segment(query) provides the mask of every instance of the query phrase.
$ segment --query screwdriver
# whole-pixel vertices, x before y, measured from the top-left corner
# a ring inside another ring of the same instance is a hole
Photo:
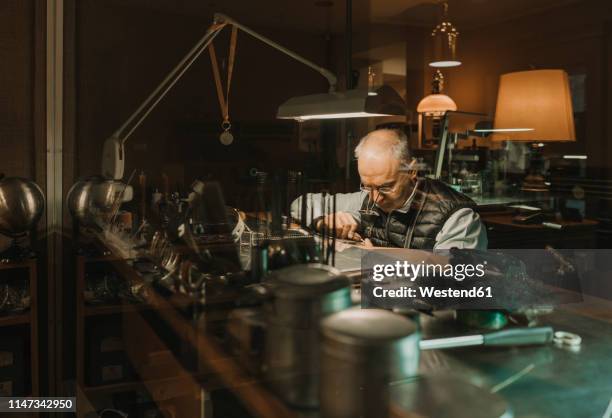
[[[550,327],[536,327],[532,328],[516,328],[485,334],[481,334],[424,340],[419,341],[420,350],[442,349],[482,345],[487,346],[513,346],[524,345],[545,344],[553,341],[553,329]]]

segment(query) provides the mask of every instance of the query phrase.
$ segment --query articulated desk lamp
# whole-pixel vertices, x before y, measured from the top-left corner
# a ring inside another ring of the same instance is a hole
[[[280,106],[277,113],[277,118],[301,121],[316,119],[336,119],[381,116],[406,115],[405,103],[395,90],[387,86],[382,86],[373,91],[367,89],[336,92],[337,77],[330,71],[321,67],[222,14],[215,14],[213,23],[205,34],[189,52],[125,122],[105,141],[102,156],[102,173],[106,178],[118,180],[124,176],[125,153],[124,148],[126,141],[208,46],[226,26],[231,26],[248,34],[318,72],[327,79],[329,86],[328,93],[291,98]]]

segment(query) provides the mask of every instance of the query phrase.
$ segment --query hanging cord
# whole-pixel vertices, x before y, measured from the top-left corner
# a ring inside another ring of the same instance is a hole
[[[222,129],[226,132],[230,130],[231,126],[229,115],[229,96],[234,65],[237,39],[237,26],[232,26],[228,59],[227,88],[224,95],[220,74],[216,53],[213,43],[210,44],[209,49],[212,67],[219,103],[223,118]]]

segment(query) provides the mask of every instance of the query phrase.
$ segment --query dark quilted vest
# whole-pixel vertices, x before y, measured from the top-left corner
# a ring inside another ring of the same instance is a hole
[[[399,247],[419,249],[433,249],[437,235],[448,218],[456,211],[463,208],[472,208],[476,205],[470,198],[456,191],[440,181],[422,178],[418,180],[415,194],[408,210],[403,213],[395,210],[387,214],[377,207],[374,209],[379,216],[372,216],[362,215],[361,222],[361,229],[364,236],[369,238],[375,246]],[[362,205],[362,209],[365,209],[369,198],[367,196]]]

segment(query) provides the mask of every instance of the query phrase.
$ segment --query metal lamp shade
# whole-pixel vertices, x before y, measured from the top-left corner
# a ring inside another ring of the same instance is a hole
[[[506,129],[510,132],[494,133],[491,139],[496,140],[543,142],[575,141],[575,130],[571,97],[568,77],[566,72],[562,70],[532,70],[505,74],[500,77],[494,126],[494,130],[501,130]]]
[[[446,21],[439,24],[432,33],[433,51],[433,57],[428,66],[439,68],[452,67],[461,65],[461,61],[457,57],[457,39],[459,34],[450,22]]]
[[[96,176],[77,181],[71,188],[67,194],[67,205],[71,215],[83,225],[92,226],[96,224],[95,217],[102,213],[109,213],[119,197],[123,202],[132,200],[132,188],[129,186],[119,181],[109,180]]]
[[[336,119],[366,117],[406,115],[405,102],[393,88],[388,86],[382,86],[373,91],[364,89],[350,90],[343,92],[302,96],[289,99],[278,108],[277,119],[295,119],[300,121],[322,119]]]

